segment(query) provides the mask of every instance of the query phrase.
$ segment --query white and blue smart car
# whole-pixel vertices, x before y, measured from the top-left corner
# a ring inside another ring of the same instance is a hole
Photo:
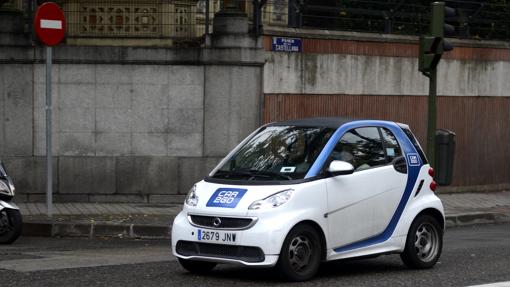
[[[172,230],[172,249],[182,266],[191,272],[202,273],[209,271],[218,263],[235,263],[249,266],[276,267],[286,280],[300,281],[312,278],[323,261],[395,253],[399,254],[406,265],[413,268],[429,268],[435,265],[441,254],[445,221],[442,203],[434,193],[436,184],[433,180],[433,170],[428,164],[423,152],[408,126],[394,122],[337,118],[312,118],[273,123],[260,127],[230,152],[206,178],[193,186],[186,198],[183,210],[175,219]]]

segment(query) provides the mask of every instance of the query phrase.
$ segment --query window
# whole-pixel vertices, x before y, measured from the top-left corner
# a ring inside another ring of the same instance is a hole
[[[383,144],[386,154],[387,160],[388,162],[392,162],[395,158],[402,156],[401,148],[400,147],[396,138],[392,133],[392,132],[385,128],[380,128],[381,131],[383,139]]]
[[[361,170],[384,165],[386,164],[386,159],[381,138],[377,127],[367,127],[365,128],[360,128],[349,131],[342,137],[335,147],[331,155],[331,159],[345,161],[351,163],[355,168],[355,170]]]
[[[216,178],[240,180],[286,180],[303,179],[314,162],[335,130],[331,128],[284,126],[270,126],[261,130],[234,153],[212,177]]]
[[[401,128],[414,146],[420,156],[421,160],[423,164],[428,164],[427,159],[422,149],[412,132],[407,128]]]

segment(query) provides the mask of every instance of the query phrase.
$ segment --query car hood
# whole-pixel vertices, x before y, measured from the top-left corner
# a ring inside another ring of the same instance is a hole
[[[215,215],[234,216],[246,216],[248,212],[248,208],[254,201],[266,198],[274,194],[289,188],[294,185],[237,185],[219,184],[202,181],[196,184],[196,193],[199,198],[197,206],[193,207],[186,206],[189,213]]]

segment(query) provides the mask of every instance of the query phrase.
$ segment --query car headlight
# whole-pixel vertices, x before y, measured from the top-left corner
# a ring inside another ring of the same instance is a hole
[[[254,202],[250,205],[248,209],[253,210],[265,209],[270,208],[274,208],[282,205],[289,201],[291,198],[294,190],[292,189],[288,189],[279,192],[268,197],[264,199],[258,200]]]
[[[9,195],[11,194],[11,190],[8,185],[7,183],[2,180],[0,180],[0,193],[3,193]]]
[[[198,203],[199,198],[196,193],[196,185],[194,185],[190,190],[185,200],[185,204],[189,205],[190,206],[196,206]]]

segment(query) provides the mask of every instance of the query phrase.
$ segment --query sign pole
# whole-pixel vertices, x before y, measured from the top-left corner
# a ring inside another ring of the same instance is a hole
[[[52,75],[52,46],[46,46],[46,143],[47,165],[47,214],[48,218],[52,218],[53,209],[52,202],[52,161],[52,93],[51,89]]]
[[[47,206],[47,215],[50,220],[53,214],[53,195],[52,189],[53,185],[52,181],[53,177],[52,152],[52,93],[51,89],[52,81],[52,46],[58,45],[62,41],[65,36],[65,16],[63,10],[56,4],[52,2],[45,2],[38,7],[34,17],[34,29],[38,38],[46,47],[46,140],[47,184],[46,196]]]

